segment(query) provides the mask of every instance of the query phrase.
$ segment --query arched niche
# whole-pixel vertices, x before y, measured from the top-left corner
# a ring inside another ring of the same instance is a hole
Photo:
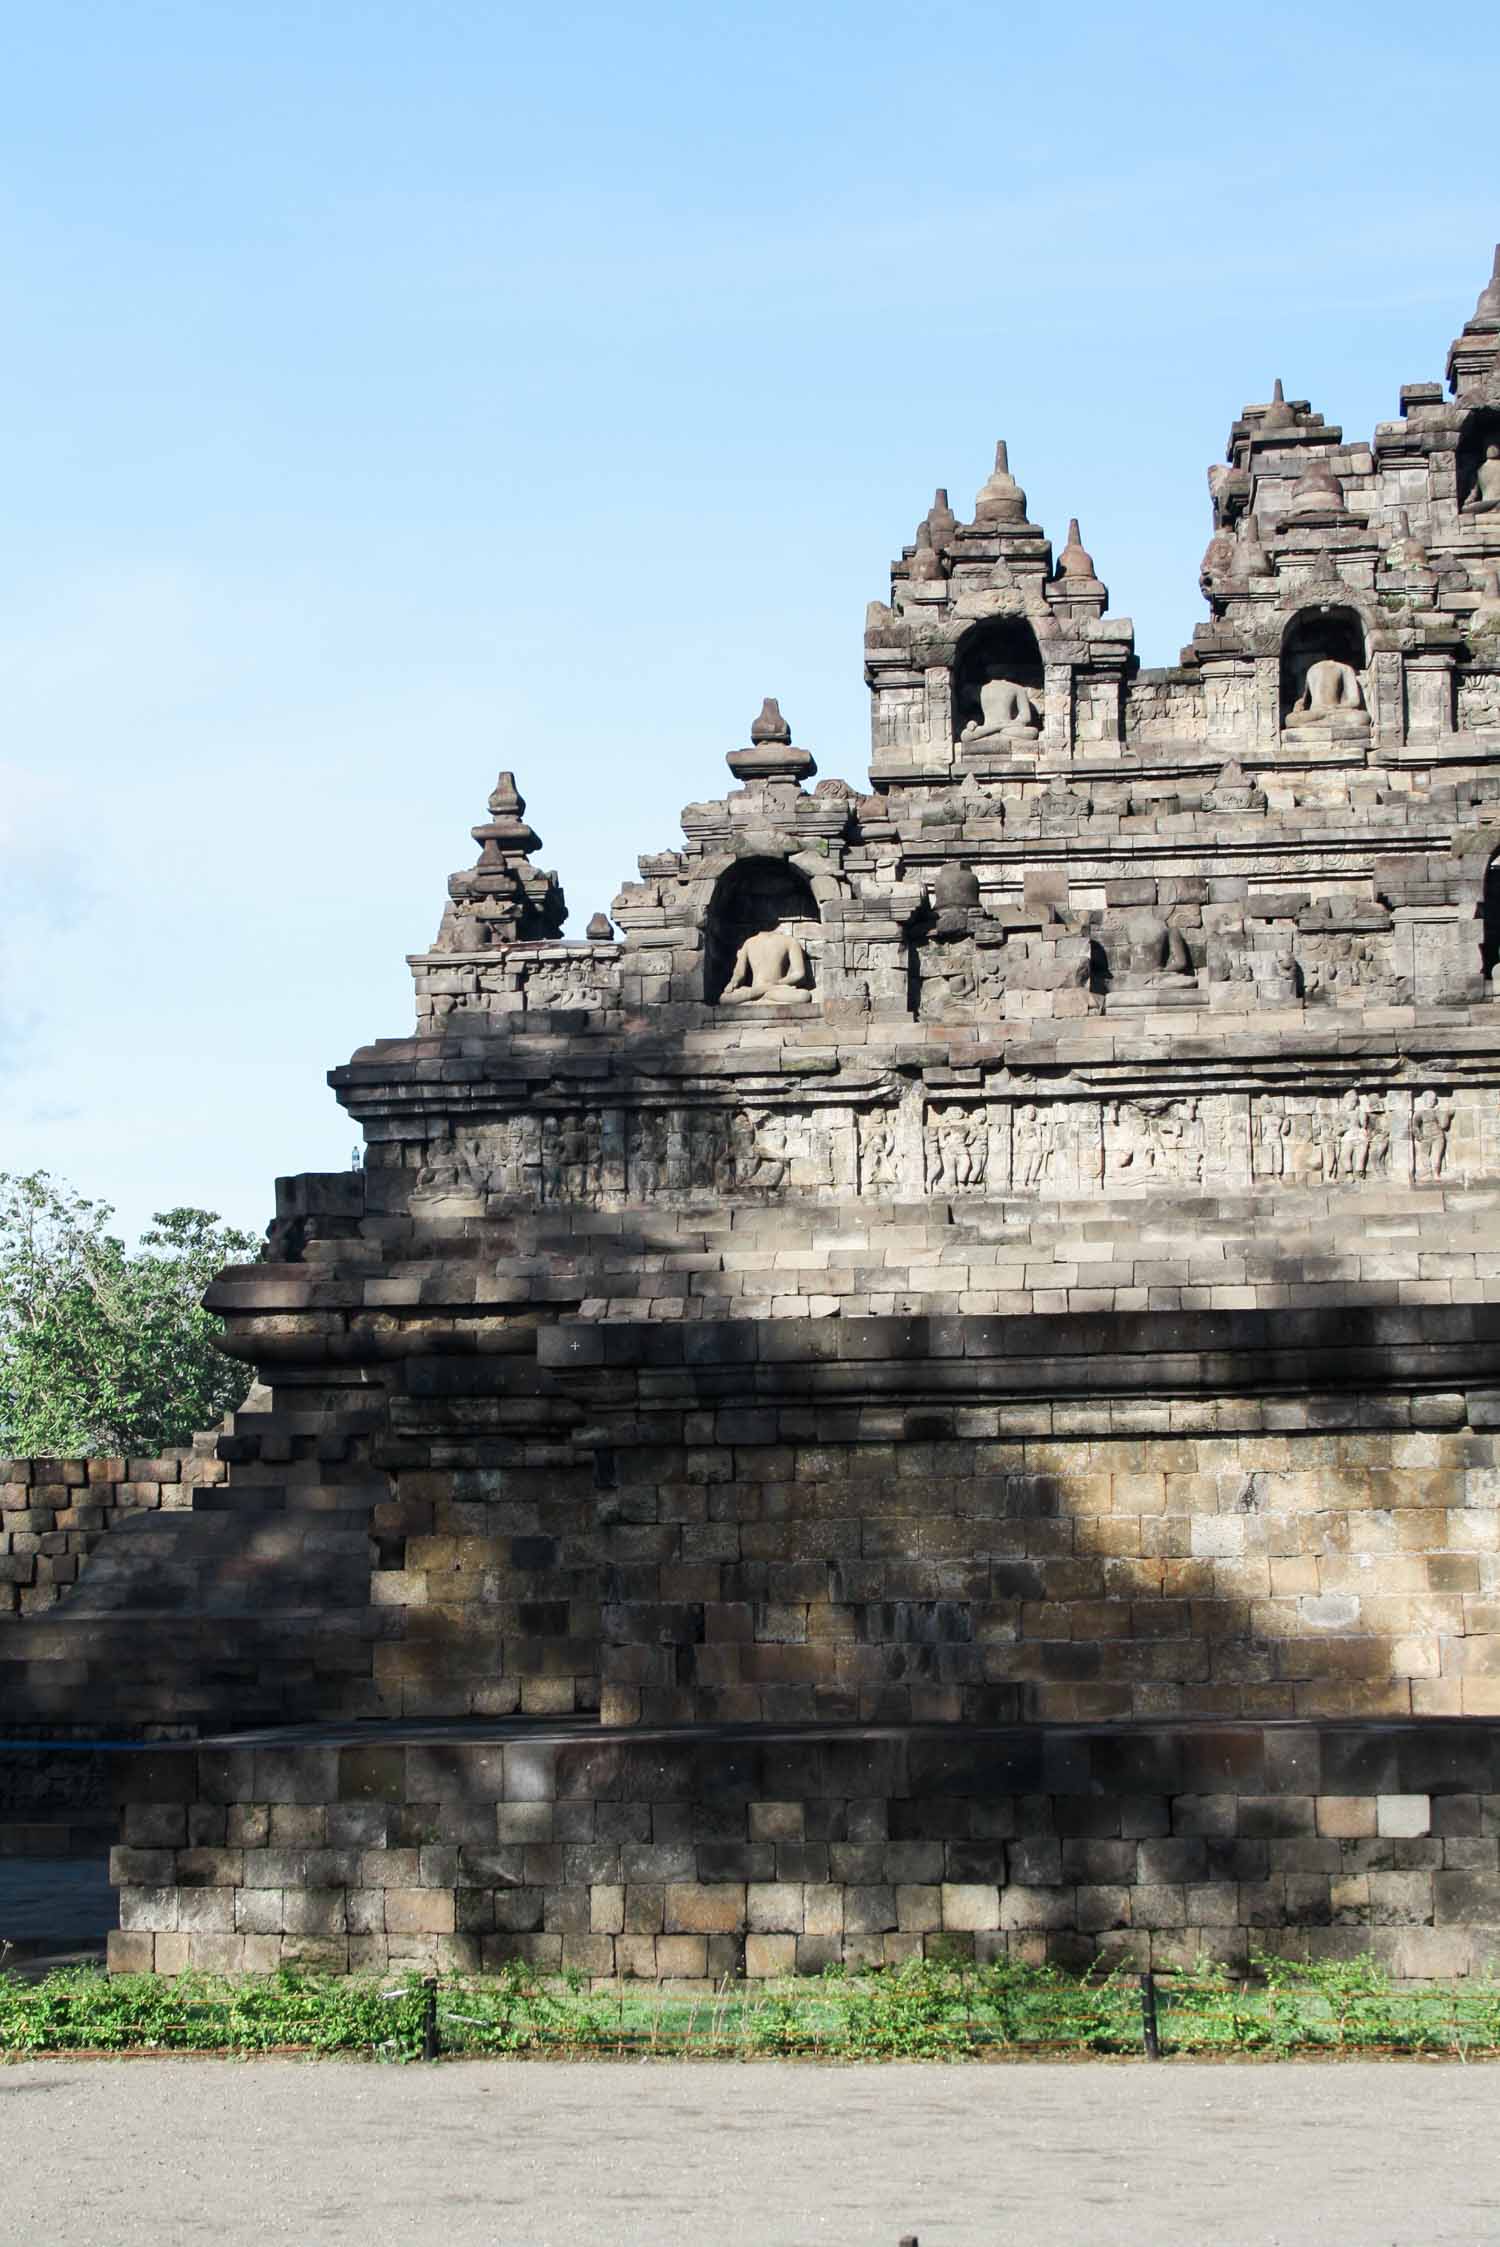
[[[1481,971],[1487,987],[1500,959],[1500,851],[1487,862],[1484,872],[1480,909],[1480,956]]]
[[[1290,619],[1283,635],[1280,660],[1280,708],[1282,725],[1317,721],[1318,712],[1299,713],[1314,665],[1334,662],[1362,675],[1368,662],[1364,627],[1357,611],[1346,606],[1319,606],[1302,610]],[[1351,722],[1358,718],[1369,723],[1362,685],[1358,700],[1329,713]]]
[[[1461,511],[1471,511],[1478,497],[1479,470],[1491,445],[1500,446],[1500,409],[1482,406],[1466,416],[1459,436],[1456,458],[1458,503]]]
[[[952,671],[952,716],[954,740],[961,741],[971,728],[990,734],[995,711],[986,711],[985,688],[1003,680],[1023,689],[1034,705],[1033,733],[1038,730],[1043,706],[1044,665],[1036,633],[1027,618],[1016,616],[989,618],[971,627],[957,644]],[[1023,735],[1026,729],[1018,714],[1009,731]]]
[[[711,1004],[720,1002],[742,947],[753,935],[778,930],[807,948],[819,926],[820,914],[811,883],[801,870],[785,861],[767,856],[739,859],[722,874],[710,900],[705,927],[705,1000]]]

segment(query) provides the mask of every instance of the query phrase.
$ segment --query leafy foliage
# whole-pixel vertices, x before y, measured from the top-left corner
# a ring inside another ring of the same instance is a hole
[[[249,1385],[249,1372],[214,1349],[217,1322],[201,1309],[202,1292],[221,1266],[254,1256],[257,1242],[202,1209],[177,1208],[158,1213],[133,1252],[108,1228],[113,1211],[39,1172],[0,1175],[0,1450],[13,1455],[150,1454],[186,1440],[239,1405]]]
[[[1141,2055],[1141,2017],[1135,1976],[1119,1970],[1077,1976],[1007,1960],[984,1966],[913,1961],[902,1966],[761,1985],[726,1982],[711,1993],[691,1996],[628,1985],[587,1988],[578,1974],[548,1980],[518,1962],[484,1977],[449,1976],[432,1992],[413,1971],[383,1983],[286,1969],[266,1977],[158,1979],[65,1969],[31,1986],[0,1971],[0,2053],[147,2051],[245,2053],[290,2049],[403,2063],[422,2058],[426,2007],[433,2002],[444,2055],[760,2057],[778,2055],[860,2060],[1051,2056],[1066,2053]],[[1491,1979],[1401,1988],[1369,1957],[1311,1964],[1263,1956],[1250,1983],[1205,1960],[1158,1982],[1163,2053],[1258,2057],[1391,2051],[1460,2058],[1500,2058],[1500,1984]]]

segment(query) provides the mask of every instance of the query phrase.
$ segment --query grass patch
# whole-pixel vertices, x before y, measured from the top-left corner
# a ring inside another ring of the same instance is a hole
[[[268,1977],[109,1977],[91,1968],[59,1971],[34,1984],[0,1974],[0,2054],[11,2057],[88,2052],[348,2055],[400,2063],[422,2059],[435,2037],[443,2055],[961,2060],[967,2058],[1141,2053],[1142,2019],[1138,1977],[1116,1971],[1080,1975],[1001,1962],[980,1967],[922,1963],[763,1985],[728,1981],[712,1995],[676,1996],[629,1984],[589,1989],[580,1978],[543,1978],[518,1965],[486,1977],[360,1979],[285,1971]],[[1397,1988],[1373,1959],[1311,1965],[1263,1956],[1248,1983],[1207,1962],[1156,1983],[1162,2053],[1206,2056],[1404,2053],[1479,2059],[1500,2056],[1500,1981]]]

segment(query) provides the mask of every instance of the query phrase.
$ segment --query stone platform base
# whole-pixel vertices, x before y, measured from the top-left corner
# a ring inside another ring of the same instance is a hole
[[[1189,1724],[1072,1728],[696,1727],[603,1731],[589,1725],[312,1729],[121,1752],[113,1759],[124,1841],[112,1858],[122,1923],[109,1948],[115,1971],[265,1971],[287,1962],[341,1972],[409,1965],[477,1971],[521,1959],[537,1968],[692,1983],[931,1957],[1182,1964],[1204,1953],[1238,1967],[1259,1949],[1323,1958],[1372,1951],[1402,1978],[1463,1976],[1500,1961],[1500,1722],[1434,1720],[1377,1724]]]

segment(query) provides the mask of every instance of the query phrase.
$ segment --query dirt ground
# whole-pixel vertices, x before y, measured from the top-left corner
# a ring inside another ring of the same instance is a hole
[[[1500,2178],[1493,2156],[1496,2071],[1417,2062],[1253,2065],[1086,2063],[993,2067],[478,2062],[422,2068],[286,2061],[58,2060],[0,2067],[0,2241],[7,2247],[123,2247],[292,2241],[313,2247],[589,2247],[889,2247],[914,2234],[924,2247],[1080,2247],[1252,2247],[1316,2241],[1319,2247],[1409,2247],[1500,2240]]]

